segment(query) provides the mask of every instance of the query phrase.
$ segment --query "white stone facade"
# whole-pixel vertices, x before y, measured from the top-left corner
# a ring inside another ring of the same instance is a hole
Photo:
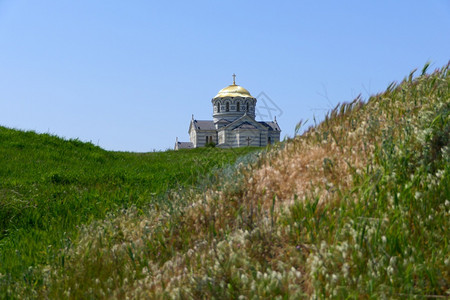
[[[213,144],[218,147],[227,148],[231,148],[249,146],[264,146],[280,141],[280,135],[281,131],[276,120],[272,121],[255,121],[257,99],[251,96],[247,90],[233,82],[233,84],[221,90],[211,101],[213,108],[213,120],[195,120],[193,116],[188,130],[190,138],[190,142],[180,142],[176,141],[175,150],[183,148],[194,148],[203,147],[209,144]]]

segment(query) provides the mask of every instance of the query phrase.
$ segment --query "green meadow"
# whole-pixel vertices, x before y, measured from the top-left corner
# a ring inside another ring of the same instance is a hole
[[[78,140],[65,140],[52,135],[21,131],[0,127],[0,298],[13,294],[9,289],[17,283],[33,288],[42,284],[41,279],[33,270],[39,266],[51,264],[57,258],[59,249],[67,247],[76,239],[80,226],[105,217],[109,213],[114,213],[132,206],[143,211],[153,206],[170,205],[165,199],[169,190],[181,190],[195,186],[199,187],[215,170],[234,163],[237,158],[255,150],[255,148],[227,149],[205,148],[201,149],[143,153],[108,152],[90,143],[85,143]]]

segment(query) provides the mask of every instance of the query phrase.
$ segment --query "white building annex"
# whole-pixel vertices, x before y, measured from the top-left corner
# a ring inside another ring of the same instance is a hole
[[[242,87],[235,84],[235,76],[233,73],[233,84],[226,87],[219,91],[217,95],[211,100],[213,108],[213,120],[196,120],[193,115],[188,130],[190,138],[190,142],[181,142],[176,139],[175,150],[182,149],[203,147],[209,144],[213,144],[218,147],[225,148],[231,148],[249,146],[265,146],[280,141],[280,136],[281,130],[275,118],[274,121],[256,121],[255,116],[257,99],[252,96],[249,91]]]

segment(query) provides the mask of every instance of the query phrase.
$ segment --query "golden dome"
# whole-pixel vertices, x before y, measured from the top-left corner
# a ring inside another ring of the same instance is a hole
[[[252,97],[249,91],[239,85],[233,84],[226,87],[219,91],[217,95],[213,98],[237,97]]]

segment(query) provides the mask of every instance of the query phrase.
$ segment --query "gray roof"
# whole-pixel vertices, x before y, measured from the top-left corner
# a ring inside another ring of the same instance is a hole
[[[225,119],[221,119],[216,122],[218,123],[224,124],[228,124],[232,123],[232,122]]]
[[[257,122],[261,124],[269,127],[269,131],[272,130],[277,131],[281,131],[281,130],[277,123],[275,122],[269,122],[259,121],[261,122]]]
[[[194,143],[188,142],[178,142],[178,149],[190,149],[194,147],[193,144]]]
[[[247,122],[245,122],[241,124],[234,129],[234,130],[239,129],[246,129],[257,130],[258,128],[251,124]]]
[[[216,130],[216,128],[213,121],[211,120],[194,120],[195,129],[198,130]]]

